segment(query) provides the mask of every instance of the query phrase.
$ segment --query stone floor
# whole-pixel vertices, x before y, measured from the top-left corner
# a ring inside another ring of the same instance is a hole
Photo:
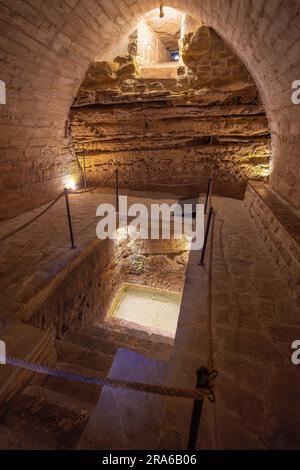
[[[207,359],[207,314],[212,315],[215,366],[219,373],[216,389],[217,405],[206,403],[200,433],[199,448],[296,448],[300,446],[299,370],[291,364],[291,342],[300,337],[300,322],[299,307],[290,296],[288,288],[275,261],[269,253],[254,224],[243,201],[217,197],[213,197],[213,204],[217,211],[213,234],[213,244],[210,244],[204,268],[198,266],[199,252],[191,252],[190,256],[174,348],[170,363],[169,385],[190,387],[195,385],[195,372],[198,367],[204,365]],[[98,193],[70,197],[74,219],[78,249],[73,251],[69,250],[63,201],[49,218],[47,227],[40,220],[36,225],[35,232],[29,231],[25,250],[20,237],[7,242],[7,251],[3,253],[2,291],[7,293],[6,299],[19,305],[23,300],[19,297],[33,281],[37,272],[55,275],[55,271],[46,271],[45,267],[50,261],[58,270],[67,262],[66,251],[75,257],[88,241],[95,237],[95,205],[102,201],[113,202],[113,195],[108,196]],[[166,410],[167,440],[161,445],[172,449],[185,448],[191,413],[191,404],[173,398]],[[6,224],[5,231],[22,222],[19,218]],[[56,228],[55,237],[50,230],[49,226]],[[64,348],[64,354],[71,354]],[[63,256],[63,263],[58,262]],[[28,295],[33,292],[28,288]]]
[[[71,381],[67,379],[39,374],[32,377],[23,377],[21,369],[16,369],[12,366],[0,366],[0,430],[0,450],[36,450],[47,449],[66,450],[75,448],[97,404],[102,388],[98,385]],[[173,342],[170,338],[163,337],[144,330],[137,330],[129,322],[115,320],[75,330],[69,330],[63,339],[55,341],[52,362],[46,364],[60,370],[97,377],[102,374],[107,375],[121,348],[129,348],[132,356],[145,355],[150,363],[158,361],[167,364],[170,358]],[[53,346],[47,333],[28,325],[21,324],[7,331],[10,343],[11,354],[31,355],[30,360],[39,362],[42,358],[32,355],[32,344],[43,346],[43,356]],[[13,391],[10,385],[16,385],[16,379],[20,393],[11,395]],[[14,382],[7,380],[14,372]],[[111,408],[112,414],[119,408]],[[9,407],[6,400],[10,395]],[[152,437],[156,435],[153,429]],[[147,435],[147,429],[143,429]],[[127,370],[129,365],[127,360]]]
[[[0,325],[5,323],[10,319],[20,318],[23,307],[30,302],[32,298],[37,298],[41,292],[60,271],[72,260],[78,257],[87,247],[92,242],[97,242],[96,233],[96,208],[101,203],[108,203],[115,204],[115,196],[112,189],[100,189],[84,194],[70,194],[70,205],[77,249],[71,250],[64,196],[47,212],[43,216],[26,228],[5,241],[0,242],[0,301],[2,308],[0,319]],[[142,201],[147,205],[152,202],[173,202],[178,199],[176,195],[172,195],[131,191],[129,195],[129,204],[137,203]],[[22,225],[42,211],[46,205],[4,222],[0,223],[0,238]]]
[[[291,361],[291,343],[300,337],[300,316],[299,305],[292,298],[286,282],[276,262],[268,251],[243,202],[230,199],[213,197],[213,203],[217,212],[213,232],[213,241],[208,248],[205,267],[198,266],[199,256],[198,252],[191,252],[186,275],[186,279],[173,354],[170,365],[169,384],[173,386],[191,386],[195,385],[197,368],[207,364],[208,352],[208,337],[207,320],[211,315],[213,331],[214,366],[219,373],[216,383],[216,406],[206,402],[198,442],[198,447],[218,449],[299,448],[300,444],[299,370]],[[167,406],[166,422],[167,426],[166,439],[161,446],[172,449],[185,448],[189,428],[192,405],[182,400],[175,400]]]

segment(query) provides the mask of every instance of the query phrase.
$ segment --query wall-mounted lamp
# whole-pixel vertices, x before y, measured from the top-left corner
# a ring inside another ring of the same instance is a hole
[[[160,5],[160,13],[159,17],[162,18],[164,17],[163,4],[163,2],[161,2]]]
[[[78,188],[77,187],[76,183],[75,178],[71,176],[67,176],[65,179],[64,183],[64,187],[69,190],[74,191]]]

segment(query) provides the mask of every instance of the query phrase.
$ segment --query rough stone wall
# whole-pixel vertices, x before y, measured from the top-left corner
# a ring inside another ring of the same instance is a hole
[[[181,27],[181,41],[187,34],[192,33],[193,33],[201,26],[202,22],[195,19],[186,14],[183,14],[182,16]]]
[[[209,27],[203,25],[194,32],[188,33],[182,40],[182,45],[181,49],[183,62],[197,77],[193,82],[193,86],[210,86],[217,87],[221,85],[230,84],[240,81],[252,83],[252,79],[249,74],[246,68],[240,60],[218,35]]]
[[[27,322],[40,328],[54,330],[57,337],[61,337],[70,326],[80,326],[96,319],[100,321],[104,319],[115,296],[122,283],[126,282],[159,288],[181,293],[184,285],[185,269],[188,257],[188,248],[183,240],[133,241],[129,239],[121,239],[114,241],[107,239],[98,244],[79,266],[75,267],[42,305],[28,318]]]
[[[260,234],[273,258],[276,262],[285,281],[288,285],[294,298],[300,303],[300,231],[299,233],[300,223],[296,217],[289,213],[289,209],[275,199],[275,203],[268,206],[253,186],[248,185],[245,196],[245,202]],[[283,218],[285,225],[276,217],[276,209]],[[279,207],[277,210],[276,206],[276,202]]]
[[[1,218],[9,216],[39,204],[44,200],[49,199],[63,187],[65,174],[71,171],[70,155],[63,157],[59,151],[64,142],[64,128],[70,106],[89,64],[95,56],[104,61],[147,11],[158,6],[155,0],[122,0],[118,1],[90,0],[86,3],[65,0],[45,4],[35,0],[24,2],[5,0],[1,4],[0,18],[1,22],[1,78],[7,84],[7,105],[1,107]],[[300,0],[246,0],[242,3],[238,0],[229,2],[204,0],[199,4],[198,0],[169,0],[169,6],[182,10],[214,28],[238,54],[245,64],[258,85],[271,124],[273,152],[273,168],[270,183],[296,210],[300,211],[299,184],[299,125],[300,107],[291,103],[291,85],[300,75],[299,48],[299,22]],[[19,171],[8,188],[6,180],[11,171]]]
[[[170,190],[190,195],[206,189],[208,177],[214,177],[214,192],[234,197],[243,197],[247,179],[263,179],[268,173],[270,152],[268,123],[255,86],[248,74],[244,75],[224,63],[220,64],[227,82],[226,88],[222,87],[217,74],[214,84],[195,69],[195,73],[180,66],[177,79],[161,79],[155,82],[149,79],[133,78],[132,69],[128,69],[128,75],[115,72],[113,63],[92,63],[71,109],[70,118],[78,161],[82,163],[84,151],[88,185],[110,185],[114,183],[110,178],[112,168],[119,168],[121,186],[135,189]],[[192,49],[191,42],[186,42],[185,53]],[[196,57],[193,63],[197,64],[200,59]]]
[[[199,266],[199,254],[193,250],[190,254],[177,331],[169,369],[169,386],[194,387],[196,382],[196,370],[203,365],[214,368],[219,372],[215,383],[216,403],[204,401],[198,438],[197,449],[253,449],[298,449],[300,445],[299,368],[291,362],[291,343],[300,336],[299,304],[292,298],[290,289],[280,266],[268,251],[243,202],[226,198],[214,197],[215,219],[207,249],[204,268]],[[166,400],[165,435],[160,449],[186,449],[193,404],[185,399]],[[208,354],[213,349],[213,362]],[[212,328],[212,343],[209,337]]]

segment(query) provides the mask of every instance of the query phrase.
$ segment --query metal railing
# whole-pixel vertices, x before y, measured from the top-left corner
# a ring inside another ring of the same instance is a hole
[[[189,435],[188,439],[187,450],[195,450],[196,448],[201,416],[203,404],[203,399],[196,399],[194,402],[191,421]],[[203,367],[197,370],[197,377],[196,388],[205,389],[209,389],[209,382],[210,374],[207,368]]]
[[[207,212],[208,204],[209,202],[211,207],[212,188],[212,178],[209,178],[206,194],[204,210],[204,214],[208,213]]]
[[[4,241],[26,228],[30,225],[37,220],[47,212],[64,196],[65,200],[67,217],[68,223],[71,246],[71,250],[76,248],[73,226],[70,204],[69,198],[69,194],[84,194],[92,191],[97,188],[91,188],[87,189],[86,182],[86,175],[84,178],[84,190],[80,191],[72,191],[66,188],[45,208],[41,212],[19,227],[6,234],[0,238],[0,242]],[[119,185],[118,170],[116,170],[112,176],[116,175],[115,176],[115,186],[116,210],[119,211]]]
[[[5,363],[23,369],[36,373],[39,373],[72,381],[77,382],[102,386],[107,386],[125,390],[131,390],[139,392],[179,398],[194,399],[192,418],[187,446],[187,450],[196,450],[198,432],[203,402],[206,398],[213,402],[215,401],[215,397],[213,389],[213,383],[216,377],[215,371],[210,371],[204,367],[197,370],[197,381],[196,388],[185,388],[160,385],[125,380],[108,377],[102,373],[98,373],[97,376],[93,375],[86,375],[47,366],[39,363],[35,363],[19,358],[7,355]]]
[[[74,237],[73,228],[71,215],[69,202],[68,191],[66,187],[64,190],[64,191],[66,206],[68,222],[69,229],[70,235],[71,245],[71,249],[75,249],[76,247],[74,240]]]
[[[123,388],[132,388],[139,391],[144,391],[152,393],[175,396],[184,396],[188,398],[194,398],[193,408],[190,426],[187,446],[187,450],[195,450],[196,448],[203,405],[204,398],[207,398],[214,403],[215,397],[212,388],[212,383],[217,374],[214,370],[210,370],[205,367],[201,367],[197,371],[196,389],[194,391],[187,389],[173,389],[170,387],[157,386],[148,384],[130,383],[125,381],[119,381],[115,380],[115,385],[111,385]],[[94,188],[87,190],[85,177],[84,191],[76,192],[70,192],[67,188],[39,214],[19,228],[1,238],[0,242],[6,239],[25,228],[40,217],[52,207],[64,195],[65,199],[69,231],[71,245],[71,249],[76,249],[69,198],[69,194],[82,194],[93,190]],[[31,370],[61,377],[65,377],[69,373],[68,379],[90,383],[95,383],[104,384],[106,380],[113,382],[111,379],[90,377],[83,376],[60,371],[36,364],[27,363],[26,361],[11,358],[11,363],[18,367],[26,368]],[[204,266],[205,257],[210,230],[214,215],[214,210],[212,206],[212,179],[209,178],[206,194],[204,212],[206,215],[208,206],[210,206],[205,229],[204,242],[201,254],[201,258],[198,264]],[[119,172],[117,168],[114,173],[115,177],[115,197],[116,211],[119,211]]]
[[[197,263],[201,266],[203,266],[205,265],[204,261],[206,252],[209,235],[211,225],[213,217],[214,217],[214,211],[213,207],[210,207],[206,225],[204,237],[204,242],[199,263]]]
[[[116,204],[115,202],[116,211],[119,212],[119,173],[117,168],[115,171],[115,188]]]

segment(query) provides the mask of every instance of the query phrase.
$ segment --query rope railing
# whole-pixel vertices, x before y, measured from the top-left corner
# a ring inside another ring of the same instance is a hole
[[[61,197],[65,196],[69,228],[71,241],[71,247],[72,249],[76,248],[74,240],[72,222],[68,197],[70,194],[73,195],[84,194],[92,191],[97,188],[92,188],[81,191],[72,191],[66,188],[45,208],[38,214],[22,225],[8,233],[0,238],[0,243],[6,240],[15,235],[24,229],[25,229],[37,220],[46,213],[58,202]]]
[[[58,195],[50,204],[37,215],[16,229],[1,237],[0,238],[0,242],[4,241],[9,238],[16,234],[30,225],[37,220],[55,205],[62,196],[65,195],[66,206],[67,212],[69,229],[72,249],[76,248],[74,238],[70,208],[68,196],[69,194],[73,195],[84,194],[93,191],[97,188],[95,187],[87,189],[85,180],[85,189],[81,191],[71,191],[65,188],[63,192]],[[192,182],[177,184],[148,182],[147,184],[154,186],[174,187],[192,185],[198,185],[208,180],[203,179],[196,182],[190,183]],[[120,170],[116,169],[109,178],[110,180],[114,175],[115,179],[115,188],[116,206],[116,210],[119,211],[119,171]],[[212,179],[209,178],[208,186],[206,194],[205,207],[205,214],[207,210],[208,202],[209,200],[211,206],[212,183]]]
[[[107,386],[121,389],[179,398],[193,399],[194,403],[189,436],[188,443],[188,450],[193,450],[196,448],[197,438],[203,403],[205,399],[215,403],[214,383],[218,373],[214,370],[211,314],[208,317],[208,342],[209,346],[208,351],[208,368],[204,367],[197,370],[197,379],[196,388],[186,388],[166,386],[141,382],[122,380],[108,377],[100,373],[96,376],[80,374],[35,363],[11,356],[6,356],[6,363],[19,368],[25,369],[30,371],[73,381],[89,384],[93,384],[101,386]],[[76,248],[74,238],[68,195],[71,194],[83,194],[94,190],[95,188],[87,189],[85,184],[85,189],[82,191],[71,192],[65,188],[64,192],[60,193],[54,201],[53,201],[37,215],[21,226],[11,232],[0,238],[0,242],[7,239],[27,227],[53,207],[64,194],[65,198],[71,242],[71,248]],[[205,214],[209,203],[210,207],[206,225],[204,241],[199,265],[204,266],[204,259],[211,226],[213,227],[214,216],[214,211],[211,200],[212,194],[212,179],[210,178],[208,183],[205,202]],[[119,176],[117,168],[111,176],[115,178],[116,209],[118,210],[119,206]],[[173,184],[156,183],[147,183],[149,184],[171,186]],[[195,185],[208,181],[204,179],[193,183]],[[192,183],[186,183],[172,186],[185,186]],[[213,229],[212,227],[211,233],[213,238]]]
[[[55,205],[58,200],[64,195],[64,191],[58,195],[56,199],[55,199],[44,209],[37,215],[18,228],[5,235],[0,238],[0,242],[1,242],[7,239],[16,234],[30,225],[37,220]]]
[[[34,372],[78,382],[123,389],[172,397],[199,400],[208,399],[213,402],[215,401],[215,397],[213,389],[214,381],[217,375],[216,371],[210,371],[207,383],[194,389],[190,388],[185,388],[165,386],[132,381],[121,380],[108,377],[100,373],[96,376],[72,373],[72,372],[50,367],[40,364],[34,363],[16,357],[6,356],[6,364],[12,365],[16,367],[28,370]]]
[[[91,192],[97,189],[97,187],[92,187],[94,188],[85,189],[81,191],[69,191],[69,193],[70,195],[85,194],[89,192]]]
[[[198,185],[202,184],[207,182],[207,178],[205,179],[199,180],[194,182],[178,183],[171,183],[165,182],[167,183],[160,183],[148,181],[147,183],[144,184],[155,186],[177,187],[182,187]]]
[[[215,212],[212,206],[211,195],[211,181],[209,181],[206,197],[206,202],[205,206],[207,207],[208,199],[210,199],[210,207],[206,225],[203,248],[202,249],[200,262],[198,263],[200,266],[204,266],[204,261],[209,235],[210,233],[210,247],[208,277],[207,320],[207,368],[200,368],[197,372],[197,388],[201,383],[209,381],[209,370],[214,370],[216,379],[217,373],[214,369],[214,347],[213,336],[212,313],[212,272],[213,250]],[[187,450],[196,450],[198,432],[199,428],[203,404],[203,400],[195,400],[193,409]]]

